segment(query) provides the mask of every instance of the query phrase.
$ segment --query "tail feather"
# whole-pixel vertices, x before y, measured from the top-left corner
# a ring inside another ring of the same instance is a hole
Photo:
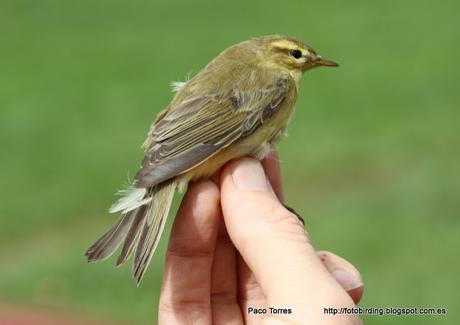
[[[125,237],[130,228],[133,221],[134,213],[136,211],[131,211],[126,213],[122,214],[118,221],[98,240],[88,249],[85,255],[89,261],[103,260],[109,257],[113,254]]]
[[[103,260],[111,256],[122,242],[124,241],[123,247],[117,261],[117,266],[122,264],[129,258],[135,247],[135,252],[133,264],[133,276],[139,284],[158,244],[167,219],[176,187],[176,182],[172,180],[157,185],[145,191],[145,196],[131,200],[132,205],[139,204],[139,202],[146,202],[142,205],[131,208],[128,206],[123,206],[121,218],[98,240],[89,248],[85,255],[89,261]]]
[[[121,252],[117,260],[116,266],[120,266],[127,260],[130,255],[132,251],[134,246],[136,246],[137,242],[138,242],[141,230],[145,222],[145,215],[147,207],[142,205],[137,211],[130,229],[126,236]]]
[[[155,195],[154,195],[146,213],[146,218],[139,241],[136,248],[133,266],[133,276],[139,284],[150,261],[157,246],[164,228],[171,205],[177,182],[171,181],[155,186]]]

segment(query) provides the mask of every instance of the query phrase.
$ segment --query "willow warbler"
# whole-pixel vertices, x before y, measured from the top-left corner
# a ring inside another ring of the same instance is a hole
[[[168,107],[159,114],[151,126],[144,144],[145,155],[132,187],[125,191],[124,196],[110,208],[110,213],[121,212],[121,217],[104,235],[89,248],[86,254],[88,261],[101,260],[110,257],[123,241],[123,246],[116,265],[123,264],[134,250],[133,276],[139,283],[151,259],[164,228],[175,191],[179,184],[211,176],[229,160],[248,155],[261,159],[269,152],[274,142],[281,137],[294,110],[301,77],[306,70],[321,66],[338,66],[333,62],[324,59],[308,45],[294,38],[275,35],[251,39],[232,46],[223,51],[195,76],[180,87]]]

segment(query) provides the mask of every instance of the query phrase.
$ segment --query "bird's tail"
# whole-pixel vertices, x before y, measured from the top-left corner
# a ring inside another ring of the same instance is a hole
[[[124,242],[122,249],[117,261],[117,266],[124,263],[135,248],[132,275],[139,284],[158,244],[167,219],[176,187],[176,180],[170,180],[154,186],[146,190],[142,189],[136,189],[118,202],[111,210],[111,213],[122,209],[122,214],[117,222],[98,240],[89,248],[85,255],[90,262],[94,261],[103,260],[111,256],[122,242]],[[144,195],[139,195],[140,190],[144,192]],[[135,202],[131,202],[135,197]]]

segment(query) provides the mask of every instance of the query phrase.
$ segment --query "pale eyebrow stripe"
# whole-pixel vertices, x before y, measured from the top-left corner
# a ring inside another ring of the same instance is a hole
[[[307,49],[303,48],[297,44],[292,42],[282,41],[277,41],[279,42],[274,42],[272,45],[275,50],[282,51],[289,51],[294,49],[298,49],[299,50],[302,52],[302,55],[314,54],[316,54],[309,49]]]

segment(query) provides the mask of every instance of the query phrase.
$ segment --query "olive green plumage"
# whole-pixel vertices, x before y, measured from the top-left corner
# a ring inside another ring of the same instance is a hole
[[[124,240],[124,245],[117,264],[122,264],[134,249],[133,276],[140,281],[157,245],[169,211],[172,198],[178,184],[211,176],[229,160],[247,155],[262,159],[283,132],[294,109],[302,73],[317,66],[337,66],[334,62],[324,60],[309,46],[293,38],[277,35],[257,38],[234,45],[221,53],[202,70],[180,88],[166,109],[160,113],[152,125],[144,144],[146,154],[131,190],[111,208],[111,212],[123,211],[119,221],[86,252],[89,262],[109,257]]]

